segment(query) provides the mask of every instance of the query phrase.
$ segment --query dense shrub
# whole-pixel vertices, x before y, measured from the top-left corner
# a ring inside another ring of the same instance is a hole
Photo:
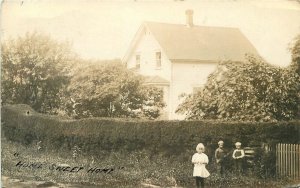
[[[69,43],[65,42],[59,42],[47,35],[36,32],[31,33],[27,33],[23,36],[18,37],[14,39],[3,40],[1,44],[1,104],[15,104],[22,103],[30,105],[34,109],[42,113],[53,114],[58,114],[60,111],[66,94],[66,89],[73,74],[73,68],[77,63],[78,56],[73,52]]]
[[[195,150],[196,145],[201,141],[206,147],[206,152],[212,162],[215,148],[216,149],[218,140],[223,139],[228,149],[233,149],[234,143],[237,141],[243,142],[243,146],[259,146],[263,143],[267,143],[271,145],[281,142],[294,144],[300,143],[299,136],[300,131],[299,121],[287,122],[258,123],[246,122],[229,122],[207,121],[147,121],[124,119],[112,119],[94,118],[75,120],[61,119],[56,116],[42,115],[33,111],[31,108],[25,105],[12,105],[2,107],[2,129],[4,134],[7,139],[27,145],[35,142],[42,141],[42,147],[48,150],[69,151],[76,145],[81,148],[82,153],[88,155],[96,155],[101,156],[102,152],[116,151],[121,152],[145,151],[149,152],[149,157],[154,159],[158,155],[170,158],[170,162],[176,162],[181,163],[189,160]],[[268,163],[274,159],[266,155],[262,159]]]
[[[244,62],[240,63],[232,61],[228,61],[220,62],[215,71],[209,75],[206,83],[202,89],[187,96],[182,104],[180,104],[177,110],[180,113],[187,114],[186,119],[215,119],[231,121],[258,121],[262,122],[283,121],[297,120],[299,113],[298,105],[300,102],[299,94],[300,78],[293,68],[283,68],[271,65],[260,58],[246,55]]]
[[[159,117],[164,106],[162,91],[161,89],[144,84],[145,78],[139,75],[134,74],[123,65],[120,60],[113,60],[109,61],[103,61],[92,63],[86,62],[87,66],[84,68],[77,69],[67,88],[66,100],[66,111],[68,115],[78,119],[90,117],[131,117],[140,118],[155,119]]]
[[[75,120],[61,119],[56,116],[42,115],[33,111],[31,108],[25,105],[11,105],[2,107],[2,125],[5,136],[9,139],[20,142],[24,144],[29,144],[34,141],[41,141],[50,148],[61,149],[70,149],[75,145],[85,148],[86,152],[98,152],[94,150],[134,150],[147,149],[152,151],[161,152],[168,155],[180,154],[187,150],[193,151],[197,143],[202,142],[207,146],[207,152],[210,153],[214,150],[219,139],[223,139],[229,148],[237,141],[241,141],[244,146],[256,146],[265,143],[274,144],[279,142],[292,143],[300,143],[299,136],[300,130],[299,121],[287,122],[265,123],[237,122],[192,121],[139,121],[128,119],[91,118],[79,120]]]

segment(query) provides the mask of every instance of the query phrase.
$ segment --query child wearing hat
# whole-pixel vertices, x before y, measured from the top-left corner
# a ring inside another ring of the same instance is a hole
[[[236,142],[235,144],[236,148],[234,151],[232,156],[234,160],[235,168],[236,172],[240,175],[242,171],[243,159],[245,155],[244,151],[245,150],[241,149],[241,144],[240,142]]]
[[[196,148],[197,153],[195,153],[192,157],[192,162],[194,165],[193,177],[195,177],[196,181],[197,188],[202,187],[204,187],[204,179],[208,177],[210,174],[206,168],[205,166],[207,165],[209,161],[208,162],[208,157],[207,155],[203,153],[205,148],[203,144],[201,143],[199,143]]]
[[[217,170],[219,174],[223,177],[225,172],[225,167],[224,169],[225,164],[224,163],[224,159],[227,155],[226,156],[225,151],[223,147],[224,145],[224,143],[221,139],[218,143],[218,147],[219,146],[215,151],[215,157],[217,165]]]

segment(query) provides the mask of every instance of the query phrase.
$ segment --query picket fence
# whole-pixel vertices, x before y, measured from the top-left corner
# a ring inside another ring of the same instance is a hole
[[[295,179],[300,179],[300,144],[281,144],[281,143],[276,145],[276,171],[278,176],[281,177],[289,177]]]

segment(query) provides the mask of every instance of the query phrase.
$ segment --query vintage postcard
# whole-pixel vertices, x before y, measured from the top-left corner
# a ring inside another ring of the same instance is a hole
[[[35,187],[127,187],[155,188],[166,187],[300,187],[300,0],[83,0],[2,0],[1,5],[1,186],[6,188]]]

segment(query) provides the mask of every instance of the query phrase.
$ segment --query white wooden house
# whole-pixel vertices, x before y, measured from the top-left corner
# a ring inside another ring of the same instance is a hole
[[[243,61],[246,53],[258,55],[257,51],[248,39],[237,28],[198,26],[193,24],[193,10],[186,10],[186,24],[173,24],[150,22],[144,22],[138,30],[127,52],[122,61],[126,64],[127,68],[147,77],[146,82],[155,86],[163,88],[164,94],[164,100],[166,104],[164,115],[164,119],[182,119],[184,116],[176,114],[175,111],[180,103],[179,96],[183,93],[190,93],[204,85],[207,79],[208,75],[214,71],[218,62],[224,60]]]

